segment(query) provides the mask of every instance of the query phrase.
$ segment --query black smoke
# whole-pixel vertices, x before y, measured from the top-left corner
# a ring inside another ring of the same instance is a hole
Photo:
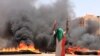
[[[80,24],[79,23],[81,18],[79,18],[74,20],[73,19],[72,23],[70,35],[70,37],[68,37],[68,41],[72,43],[72,46],[78,46],[86,48],[93,49],[94,50],[95,49],[96,50],[100,48],[100,44],[99,46],[100,40],[100,35],[97,34],[97,32],[100,28],[100,23],[94,20],[89,20],[85,21],[85,25],[84,26],[80,26]],[[94,19],[96,19],[95,17]],[[91,19],[92,19],[92,18],[91,17]]]
[[[70,27],[69,37],[67,39],[72,46],[79,46],[88,48],[93,49],[99,49],[100,45],[99,46],[100,40],[100,35],[96,35],[96,33],[100,27],[100,23],[93,21],[87,21],[86,25],[85,27],[81,27],[79,24],[79,19],[72,20],[70,19],[72,18],[74,14],[73,15],[73,10],[69,0],[58,0],[54,3],[51,5],[53,6],[49,5],[42,5],[38,8],[37,8],[34,6],[33,5],[35,4],[36,0],[0,0],[0,48],[16,46],[18,45],[20,41],[24,41],[28,44],[31,43],[35,44],[36,48],[38,48],[42,50],[49,49],[53,47],[55,50],[55,43],[51,44],[52,42],[52,38],[54,37],[50,34],[52,30],[52,26],[55,19],[56,21],[57,19],[58,27],[62,27],[65,31],[66,27],[66,20],[69,19],[71,20],[71,24],[69,27]],[[50,46],[52,47],[47,47]]]
[[[46,5],[41,5],[38,9],[34,6],[33,5],[35,4],[36,0],[0,0],[0,35],[1,39],[5,39],[0,42],[1,43],[3,42],[4,44],[0,44],[0,46],[1,48],[15,46],[18,44],[19,44],[20,41],[24,41],[28,44],[29,43],[34,43],[36,47],[40,49],[44,49],[44,51],[47,47],[50,40],[51,42],[52,35],[49,33],[51,33],[52,27],[54,20],[57,20],[58,26],[59,27],[63,27],[61,28],[65,29],[66,19],[71,19],[71,18],[73,15],[73,11],[69,1],[67,0],[58,0],[54,3],[52,5],[54,6]]]

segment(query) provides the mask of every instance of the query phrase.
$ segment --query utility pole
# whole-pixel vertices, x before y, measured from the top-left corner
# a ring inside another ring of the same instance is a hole
[[[66,33],[69,34],[69,29],[70,23],[69,25],[70,22],[68,18],[67,17],[66,24]]]

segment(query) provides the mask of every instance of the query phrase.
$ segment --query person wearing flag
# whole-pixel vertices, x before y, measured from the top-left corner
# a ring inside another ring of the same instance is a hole
[[[57,28],[55,31],[55,35],[54,36],[56,39],[56,54],[55,52],[56,56],[65,56],[65,46],[66,38],[66,34],[65,34],[63,29],[61,28]]]

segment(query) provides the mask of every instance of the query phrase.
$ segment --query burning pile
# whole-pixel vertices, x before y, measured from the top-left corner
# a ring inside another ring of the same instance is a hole
[[[13,54],[11,53],[16,54],[17,53],[19,54],[28,53],[26,54],[31,53],[33,54],[34,53],[38,53],[39,55],[40,52],[37,48],[36,50],[33,44],[27,45],[26,44],[26,43],[22,41],[19,45],[19,46],[15,48],[16,47],[8,48],[4,48],[0,50],[0,54]]]
[[[86,48],[74,47],[69,47],[66,49],[66,53],[71,54],[75,54],[76,51],[84,51],[82,52],[87,51],[88,51],[90,50]]]
[[[100,55],[100,50],[91,50],[86,48],[76,47],[69,47],[64,51],[68,54],[77,55]]]

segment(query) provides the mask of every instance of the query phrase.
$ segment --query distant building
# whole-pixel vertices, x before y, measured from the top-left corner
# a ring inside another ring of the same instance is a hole
[[[86,16],[79,17],[79,25],[83,27],[85,27],[87,25],[87,21],[91,20],[92,21],[98,22],[99,26],[100,24],[100,16],[91,15],[89,14],[84,15]],[[100,27],[96,32],[97,35],[100,35]]]

